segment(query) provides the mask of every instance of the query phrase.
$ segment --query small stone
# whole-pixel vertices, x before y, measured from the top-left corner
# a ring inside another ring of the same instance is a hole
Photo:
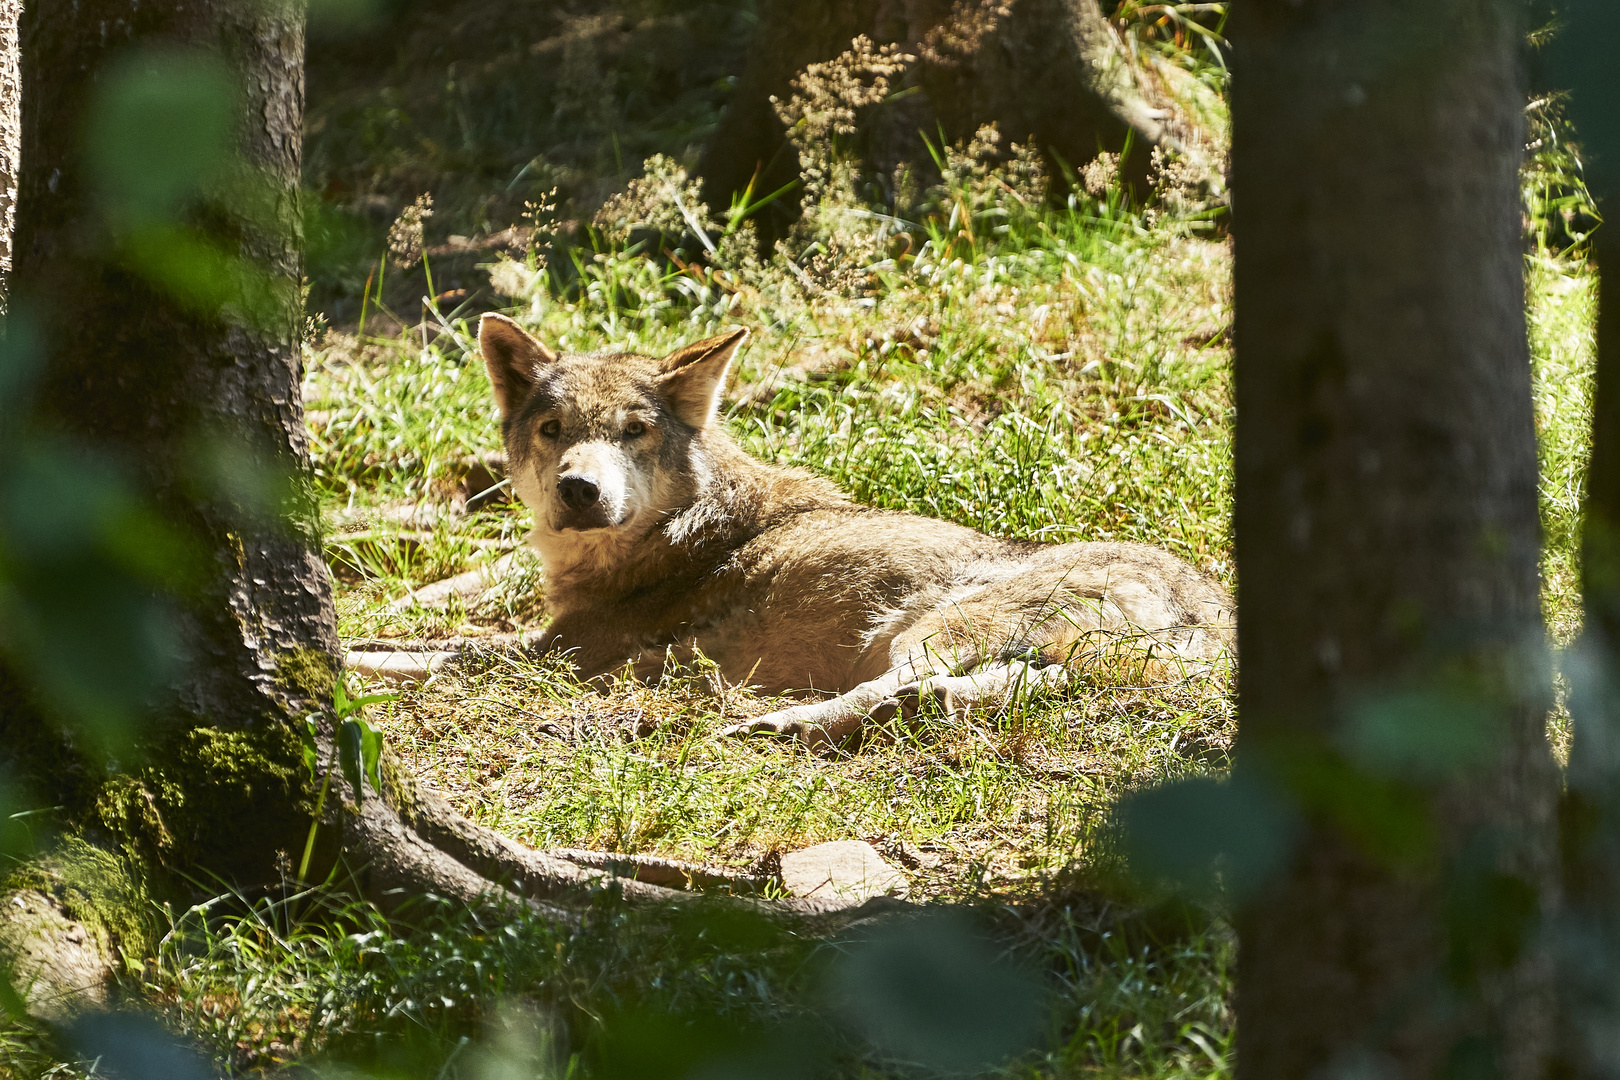
[[[908,882],[903,874],[885,861],[871,845],[863,841],[845,840],[829,842],[781,855],[781,878],[784,886],[794,896],[818,901],[833,907],[855,907],[873,897],[887,895],[903,899],[909,890]]]
[[[22,890],[9,895],[9,906],[19,910],[0,919],[0,955],[8,961],[15,988],[23,997],[31,1014],[56,1021],[69,1018],[82,1008],[105,1005],[115,974],[111,959],[104,947],[83,925],[72,920],[51,897],[33,890]]]

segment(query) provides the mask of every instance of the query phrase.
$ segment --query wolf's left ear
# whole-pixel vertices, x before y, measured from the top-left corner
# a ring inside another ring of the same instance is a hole
[[[682,347],[659,361],[660,374],[657,381],[678,418],[693,428],[701,429],[709,425],[717,413],[729,368],[737,350],[747,339],[749,332],[744,328],[737,328],[724,334]]]
[[[485,313],[481,319],[479,329],[479,346],[484,358],[497,404],[503,417],[507,417],[524,399],[533,387],[540,367],[556,362],[558,356],[525,331],[512,319],[493,313]]]

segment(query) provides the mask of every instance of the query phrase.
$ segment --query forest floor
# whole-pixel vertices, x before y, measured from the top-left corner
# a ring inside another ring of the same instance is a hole
[[[1169,778],[1224,772],[1235,732],[1231,668],[1157,686],[1105,671],[1061,693],[1022,697],[961,722],[934,719],[845,753],[812,753],[789,741],[719,739],[719,728],[781,704],[719,680],[699,662],[652,683],[583,687],[558,663],[522,649],[543,625],[544,584],[523,545],[528,511],[487,491],[500,431],[470,316],[434,309],[424,276],[422,316],[394,312],[392,336],[330,331],[308,347],[306,393],[344,643],[355,649],[460,648],[464,658],[370,712],[402,760],[471,816],[532,845],[654,854],[754,871],[777,854],[829,839],[867,839],[906,873],[914,900],[959,902],[993,927],[998,947],[1039,976],[1045,1033],[997,1073],[1012,1075],[1229,1076],[1233,936],[1217,909],[1167,908],[1121,884],[1110,809],[1129,791]],[[870,504],[947,518],[999,535],[1045,539],[1125,539],[1161,545],[1231,585],[1231,246],[1205,220],[1077,196],[1067,210],[982,205],[902,259],[882,261],[854,296],[699,270],[641,244],[604,242],[560,273],[504,262],[492,274],[513,293],[504,309],[560,350],[627,349],[656,354],[735,324],[756,330],[727,398],[725,423],[760,458],[814,469]],[[445,965],[466,980],[467,942],[500,938],[455,921],[389,956],[385,978],[356,956],[324,967],[290,944],[254,987],[224,955],[285,915],[267,908],[255,920],[188,931],[148,978],[185,1026],[231,1047],[244,1067],[316,1052],[353,1060],[356,1045],[398,1029],[397,1009],[428,1050],[408,1068],[374,1047],[361,1055],[410,1076],[450,1067],[454,1031],[493,1031],[496,1001],[527,1003],[524,1054],[562,1054],[548,1069],[612,1076],[612,1010],[633,1001],[674,1015],[823,1016],[811,944],[712,948],[673,966],[662,932],[624,922],[562,944],[538,969],[521,934],[484,956],[464,998],[443,991]],[[1558,643],[1577,627],[1574,528],[1589,406],[1591,285],[1579,261],[1535,256],[1527,262],[1545,512],[1547,616]],[[835,1072],[914,1076],[917,1069],[855,1038]],[[488,589],[422,604],[416,590],[506,558]],[[309,1004],[360,973],[373,1003],[363,1010]],[[239,1011],[225,1018],[202,1007],[227,979]],[[307,1032],[312,1013],[332,1026],[321,1039]]]
[[[467,658],[372,710],[373,720],[408,764],[472,817],[533,845],[651,854],[753,870],[776,855],[825,840],[866,839],[908,875],[912,897],[1015,909],[1048,927],[1027,948],[1058,948],[1080,892],[1094,918],[1096,884],[1118,860],[1109,843],[1109,810],[1126,791],[1170,778],[1225,769],[1235,730],[1230,666],[1170,684],[1143,684],[1128,671],[1101,671],[1061,694],[1026,695],[960,722],[938,718],[845,753],[813,753],[790,741],[719,739],[719,728],[783,704],[720,681],[700,663],[645,686],[624,678],[605,690],[582,687],[559,665],[520,648],[542,627],[544,584],[523,544],[529,513],[508,501],[464,511],[489,481],[466,466],[500,450],[498,419],[475,342],[477,322],[446,318],[386,340],[331,332],[311,350],[306,384],[344,640],[350,649],[460,647]],[[1141,216],[1086,199],[1064,212],[1002,207],[971,225],[877,269],[858,295],[773,288],[715,274],[686,273],[639,248],[609,245],[574,267],[573,281],[541,274],[505,310],[559,350],[627,349],[656,355],[734,324],[755,329],[727,399],[725,421],[742,444],[765,460],[810,467],[870,504],[947,518],[999,535],[1049,540],[1128,539],[1166,547],[1230,585],[1230,246],[1202,222]],[[1144,979],[1151,1001],[1065,1028],[1055,1059],[1135,1070],[1154,1058],[1193,1070],[1225,1068],[1231,1030],[1225,978],[1232,940],[1222,925],[1202,924],[1182,962],[1195,977]],[[484,594],[426,606],[412,601],[413,590],[511,554],[506,571]],[[1066,1009],[1095,1010],[1083,994]]]
[[[781,706],[694,663],[651,683],[582,687],[560,663],[524,650],[544,625],[544,582],[523,542],[530,518],[499,484],[500,425],[476,344],[477,312],[501,309],[559,350],[623,349],[656,355],[736,324],[754,330],[726,398],[724,422],[751,453],[825,475],[863,503],[949,519],[996,535],[1044,540],[1132,540],[1161,546],[1232,586],[1231,248],[1219,209],[1167,182],[1142,206],[1097,175],[1069,178],[1066,206],[963,151],[945,161],[945,181],[903,221],[835,191],[809,214],[794,251],[753,259],[738,215],[697,213],[719,245],[649,227],[695,196],[669,160],[618,218],[547,233],[545,178],[495,182],[504,158],[475,176],[445,146],[397,127],[400,143],[436,147],[432,168],[461,177],[450,228],[493,233],[506,222],[473,220],[529,200],[528,232],[497,245],[418,241],[401,268],[380,247],[313,283],[335,325],[314,324],[306,346],[304,395],[344,645],[354,650],[458,649],[462,658],[413,687],[354,681],[349,692],[396,691],[367,712],[402,761],[470,816],[531,845],[657,855],[757,871],[781,853],[826,840],[868,840],[907,876],[912,899],[968,912],[996,957],[1034,980],[1036,1022],[1017,1045],[929,1056],[998,1003],[952,993],[949,925],[918,971],[932,998],[923,1045],[880,1037],[844,948],[748,923],[664,917],[598,904],[574,930],[516,910],[503,920],[428,903],[408,934],[366,906],[329,894],[239,897],[161,915],[158,955],[130,975],[131,989],[239,1074],[436,1077],[769,1075],[1231,1076],[1235,939],[1218,905],[1175,904],[1124,882],[1112,811],[1123,795],[1166,779],[1226,772],[1236,728],[1232,666],[1162,685],[1105,669],[1059,693],[1026,694],[960,722],[933,717],[847,752],[813,753],[790,741],[719,739],[722,726]],[[1556,646],[1579,629],[1575,537],[1590,411],[1592,281],[1578,257],[1534,254],[1525,263],[1543,483],[1545,608]],[[345,192],[382,157],[342,123],[381,114],[357,76],[311,124],[318,187]],[[705,80],[642,126],[695,131],[718,108]],[[487,587],[424,602],[422,588],[483,568]],[[395,147],[390,184],[407,191],[424,165]],[[0,1074],[31,1052],[0,1029]],[[82,1066],[33,1064],[33,1075],[89,1075]],[[1548,731],[1562,753],[1568,727],[1559,713]]]
[[[718,740],[716,730],[782,704],[721,683],[699,664],[648,686],[625,680],[597,693],[519,647],[540,628],[544,586],[522,542],[529,515],[512,503],[456,514],[459,464],[499,450],[499,430],[471,323],[452,332],[364,344],[336,335],[312,359],[308,389],[333,527],[328,551],[339,578],[340,629],[351,648],[378,649],[419,642],[484,649],[376,712],[391,744],[471,815],[537,846],[590,847],[751,866],[777,851],[829,839],[864,838],[911,865],[916,891],[933,897],[1036,888],[1076,860],[1112,803],[1126,787],[1221,765],[1232,740],[1228,671],[1165,686],[1137,685],[1124,670],[1059,696],[1020,700],[964,723],[937,722],[843,755],[815,755],[789,742]],[[867,503],[952,519],[999,535],[1045,539],[1128,539],[1163,545],[1230,583],[1227,371],[1220,336],[1229,310],[1226,245],[1186,235],[1054,218],[1051,237],[1019,251],[923,256],[887,273],[873,296],[808,301],[786,321],[753,309],[748,291],[721,292],[685,311],[652,300],[625,311],[622,282],[644,274],[639,256],[610,253],[600,272],[621,292],[618,311],[588,295],[572,301],[537,291],[511,312],[559,349],[627,348],[657,354],[732,324],[755,327],[725,418],[736,437],[764,459],[812,467]],[[516,552],[499,584],[481,596],[427,607],[411,602],[411,590],[501,557]]]

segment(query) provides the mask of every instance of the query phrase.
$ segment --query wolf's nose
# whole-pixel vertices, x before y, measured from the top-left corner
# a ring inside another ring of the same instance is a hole
[[[594,505],[598,500],[600,492],[598,486],[591,477],[572,475],[563,477],[559,481],[559,493],[565,505],[574,510],[585,510]]]

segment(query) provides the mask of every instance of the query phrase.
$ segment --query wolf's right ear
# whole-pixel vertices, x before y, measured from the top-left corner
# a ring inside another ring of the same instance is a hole
[[[484,358],[496,401],[504,419],[519,405],[534,386],[539,367],[557,362],[556,355],[509,318],[493,313],[485,313],[481,319],[479,329],[479,345]]]
[[[677,417],[694,429],[702,429],[711,423],[718,411],[727,374],[735,353],[749,335],[747,329],[738,327],[724,334],[685,346],[658,361],[661,373],[658,380]]]

